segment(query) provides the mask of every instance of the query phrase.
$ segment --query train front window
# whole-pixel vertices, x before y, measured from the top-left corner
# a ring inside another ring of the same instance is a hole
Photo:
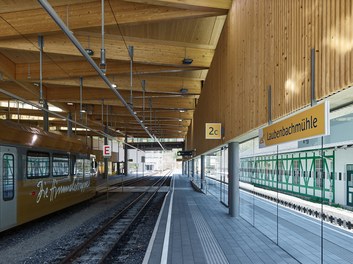
[[[49,177],[50,173],[50,158],[49,153],[41,152],[35,152],[29,151],[27,154],[27,177],[30,178],[38,178]]]
[[[11,154],[4,154],[3,157],[3,164],[2,162],[3,168],[2,174],[3,180],[3,200],[6,201],[12,200],[14,197],[14,156]]]
[[[69,156],[65,154],[53,154],[52,165],[53,163],[53,175],[54,177],[63,176],[68,176],[69,174]]]

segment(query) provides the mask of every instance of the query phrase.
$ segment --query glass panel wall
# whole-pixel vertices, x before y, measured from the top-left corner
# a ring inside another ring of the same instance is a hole
[[[220,200],[224,205],[228,206],[228,149],[227,147],[223,147],[221,151],[220,160],[220,166],[221,164],[220,171]]]
[[[353,114],[337,116],[330,121],[331,134],[327,136],[260,149],[258,145],[258,138],[240,144],[240,199],[240,215],[301,263],[350,263],[353,258],[353,250],[351,246],[353,242],[352,230],[353,226],[353,133]]]
[[[194,160],[194,174],[193,181],[200,189],[201,187],[201,157],[196,157]]]
[[[226,147],[222,147],[222,148],[216,151],[205,156],[205,183],[206,181],[205,187],[206,193],[214,196],[220,201],[226,205],[228,205],[228,151]]]
[[[288,143],[260,149],[258,139],[256,138],[240,144],[240,216],[264,234],[301,263],[351,263],[353,258],[353,212],[353,133],[353,114],[343,117],[338,117],[330,121],[331,135],[297,142]],[[213,196],[226,205],[228,204],[228,147],[223,147],[205,156],[205,171],[207,183],[206,193]],[[200,157],[188,162],[188,174],[200,185],[201,163]]]
[[[255,161],[255,157],[254,152],[255,154],[254,146],[255,148],[254,140],[250,140],[239,145],[241,159],[240,162],[240,174],[239,178],[240,180],[239,184],[240,188],[240,216],[253,225],[255,224],[255,212],[254,207],[255,205],[254,186],[258,176],[257,167],[258,164]]]
[[[186,161],[188,162],[188,177],[192,178],[193,176],[193,160]]]

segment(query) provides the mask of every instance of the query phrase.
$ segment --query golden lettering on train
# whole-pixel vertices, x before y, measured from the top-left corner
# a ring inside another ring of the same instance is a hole
[[[38,204],[42,198],[42,197],[44,198],[48,198],[48,194],[49,190],[48,187],[44,187],[45,184],[47,184],[43,181],[39,181],[37,185],[37,186],[39,189],[39,190],[36,201]]]
[[[77,178],[74,178],[72,183],[69,185],[58,185],[58,183],[56,179],[53,180],[50,188],[46,187],[46,182],[44,181],[39,181],[37,185],[39,189],[36,201],[36,203],[39,203],[42,199],[49,198],[50,203],[51,202],[53,201],[61,194],[75,192],[79,192],[77,191],[83,192],[90,187],[90,182],[89,180],[81,182],[77,182]]]

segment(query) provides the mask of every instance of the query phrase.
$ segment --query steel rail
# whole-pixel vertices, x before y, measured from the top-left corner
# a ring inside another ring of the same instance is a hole
[[[154,186],[162,182],[149,198],[138,212],[133,218],[130,223],[126,226],[115,242],[113,246],[110,247],[104,255],[102,259],[97,263],[102,263],[103,260],[108,256],[115,246],[125,234],[130,227],[135,221],[142,211],[150,201],[152,198],[164,184],[168,178],[172,170],[168,170],[170,171],[148,188],[145,192],[141,194],[126,206],[123,210],[118,213],[111,219],[107,222],[100,228],[96,231],[87,239],[72,251],[66,257],[60,261],[61,264],[68,263],[72,263],[74,259],[84,251],[90,243],[91,243],[102,234],[106,230],[112,225],[122,216],[130,210],[133,206],[144,198],[147,194],[151,194],[147,191]]]

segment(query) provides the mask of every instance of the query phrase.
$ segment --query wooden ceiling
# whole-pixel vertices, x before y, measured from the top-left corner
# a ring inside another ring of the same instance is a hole
[[[130,102],[131,88],[132,94],[133,110],[153,134],[161,138],[184,138],[189,126],[220,35],[227,14],[232,0],[131,0],[127,1],[113,0],[105,0],[105,33],[104,38],[107,64],[106,75],[117,88],[126,101]],[[39,58],[38,35],[44,36],[43,77],[43,94],[48,103],[60,107],[65,117],[69,111],[78,122],[80,107],[79,77],[83,77],[83,86],[82,103],[88,126],[101,131],[106,124],[113,130],[119,130],[135,137],[149,137],[146,133],[118,99],[49,16],[35,0],[0,0],[0,89],[0,101],[13,100],[3,90],[30,101],[39,102]],[[48,1],[85,49],[89,48],[94,51],[93,59],[99,65],[102,39],[101,28],[101,0],[52,0]],[[4,114],[8,113],[35,116],[43,115],[39,111],[1,107],[0,111]],[[134,46],[132,88],[130,81],[130,58],[127,46]],[[56,118],[51,120],[49,124],[59,130],[68,123],[64,120]],[[42,122],[19,119],[18,121],[40,126]],[[188,65],[181,63],[185,57],[193,59],[192,65]],[[141,83],[145,79],[145,94],[143,94]],[[6,117],[13,118],[13,114]]]

